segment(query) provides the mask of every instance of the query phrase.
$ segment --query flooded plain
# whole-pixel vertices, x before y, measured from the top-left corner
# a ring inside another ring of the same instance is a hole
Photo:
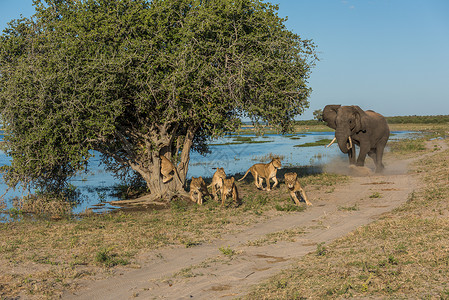
[[[216,167],[223,167],[228,175],[232,175],[246,172],[251,165],[260,162],[266,163],[270,161],[270,155],[276,155],[281,157],[283,167],[293,167],[314,166],[319,167],[325,165],[337,157],[344,159],[346,155],[342,154],[335,143],[329,148],[324,147],[334,138],[334,132],[311,132],[305,133],[284,135],[274,134],[267,134],[262,136],[248,135],[231,135],[210,141],[210,153],[204,156],[192,151],[187,179],[199,176],[212,177]],[[102,212],[118,208],[108,203],[120,199],[114,194],[115,188],[120,182],[111,173],[106,171],[100,162],[100,156],[97,152],[89,161],[88,170],[71,179],[70,183],[76,187],[80,197],[80,203],[73,209],[73,213],[79,213],[91,208],[98,212]],[[11,190],[6,193],[7,187],[0,176],[0,197],[2,194],[5,206],[4,211],[10,210],[13,206],[13,199],[24,195],[21,190]],[[392,132],[390,140],[414,137],[414,133],[407,131]],[[0,165],[10,164],[10,158],[0,151]]]

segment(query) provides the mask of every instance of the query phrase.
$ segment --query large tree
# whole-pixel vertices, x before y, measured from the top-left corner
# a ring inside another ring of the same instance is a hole
[[[262,121],[278,126],[281,131],[288,130],[294,117],[302,112],[308,105],[307,99],[311,91],[307,81],[316,57],[314,44],[287,30],[284,20],[277,15],[278,6],[255,0],[35,0],[36,13],[33,17],[12,21],[2,34],[0,42],[0,111],[6,138],[2,147],[12,159],[12,165],[4,168],[4,178],[11,187],[21,182],[26,187],[53,190],[61,188],[71,176],[84,169],[93,149],[99,151],[108,167],[118,174],[125,174],[132,169],[144,179],[149,190],[155,197],[183,191],[191,150],[207,152],[207,139],[236,129],[242,117],[250,118],[256,124]],[[163,184],[161,173],[161,156],[167,157],[177,168],[180,177]]]

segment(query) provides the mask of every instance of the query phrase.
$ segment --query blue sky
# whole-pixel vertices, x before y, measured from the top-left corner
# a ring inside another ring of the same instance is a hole
[[[279,16],[288,16],[287,27],[305,39],[312,39],[318,48],[320,60],[313,70],[309,81],[313,91],[310,99],[310,107],[300,119],[311,119],[313,111],[323,107],[327,104],[359,105],[362,109],[372,109],[387,116],[404,115],[426,115],[449,114],[449,0],[270,0],[280,5]],[[0,0],[0,28],[4,29],[9,21],[22,15],[30,17],[33,13],[32,0]]]

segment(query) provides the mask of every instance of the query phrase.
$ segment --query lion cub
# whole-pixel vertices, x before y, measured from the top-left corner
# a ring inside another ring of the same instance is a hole
[[[215,201],[218,201],[218,194],[220,191],[223,183],[223,179],[226,179],[226,174],[224,170],[224,168],[217,168],[217,169],[213,176],[211,184],[207,188],[212,187],[212,194],[214,197]]]
[[[177,171],[177,169],[169,159],[162,155],[160,156],[161,162],[161,173],[163,177],[163,183],[167,183],[169,181],[176,175],[177,179],[183,184],[184,184],[181,179]],[[172,175],[171,173],[173,172],[174,174]]]
[[[236,205],[238,205],[239,198],[237,188],[235,184],[235,180],[233,176],[229,179],[222,179],[221,193],[222,203],[221,201],[221,205],[223,208],[226,198],[231,195]]]
[[[201,176],[197,178],[193,177],[192,178],[190,185],[190,199],[200,205],[204,204],[203,203],[203,196],[206,195],[210,195],[208,191],[207,187],[202,177]],[[194,197],[195,194],[197,194],[197,201]]]
[[[279,158],[274,158],[271,162],[267,164],[259,163],[260,164],[255,164],[251,167],[248,170],[245,174],[239,181],[243,180],[250,171],[255,179],[255,184],[257,188],[265,190],[263,187],[263,179],[267,180],[266,181],[266,190],[270,192],[270,179],[273,179],[274,183],[273,188],[279,183],[276,177],[277,169],[281,168],[281,162]]]
[[[313,205],[308,200],[307,196],[304,190],[301,186],[297,177],[297,173],[286,173],[284,176],[285,182],[290,192],[290,195],[297,205],[301,204],[300,203],[299,199],[297,197],[296,193],[300,191],[301,196],[305,201],[307,205]]]

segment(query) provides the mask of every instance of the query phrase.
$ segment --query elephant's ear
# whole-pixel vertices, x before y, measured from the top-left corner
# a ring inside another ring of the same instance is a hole
[[[358,106],[354,105],[352,106],[354,110],[356,126],[355,126],[353,131],[356,133],[362,131],[366,131],[367,127],[367,117],[368,117],[365,111],[364,111]]]
[[[337,110],[342,106],[340,105],[327,105],[324,107],[323,114],[323,119],[327,124],[330,128],[336,129],[337,125],[336,124]]]

